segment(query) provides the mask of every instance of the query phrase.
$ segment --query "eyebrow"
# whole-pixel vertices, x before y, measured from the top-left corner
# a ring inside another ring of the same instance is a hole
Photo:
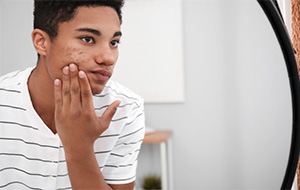
[[[84,32],[88,32],[94,34],[98,36],[101,36],[101,32],[98,30],[90,28],[79,28],[75,30],[77,31]],[[113,36],[113,37],[122,36],[122,32],[120,31],[116,32],[115,32]]]
[[[120,31],[118,32],[114,32],[116,33],[112,36],[114,37],[118,36],[122,36],[122,32]]]
[[[95,29],[89,28],[79,28],[77,29],[76,30],[76,31],[85,32],[93,33],[94,34],[98,36],[101,36],[101,32]]]

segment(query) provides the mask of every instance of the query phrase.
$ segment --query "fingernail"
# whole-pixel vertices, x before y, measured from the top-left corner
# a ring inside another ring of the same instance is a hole
[[[56,86],[60,85],[60,80],[59,79],[55,79],[54,83]]]
[[[79,78],[84,78],[85,76],[85,75],[84,71],[79,71]]]
[[[74,64],[70,64],[70,71],[72,72],[76,71],[76,65]]]
[[[63,69],[63,73],[67,75],[69,72],[69,67],[67,66],[66,65]]]

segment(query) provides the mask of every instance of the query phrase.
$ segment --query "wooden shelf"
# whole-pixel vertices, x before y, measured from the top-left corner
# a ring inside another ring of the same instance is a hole
[[[151,144],[156,143],[167,142],[172,133],[172,131],[155,131],[153,132],[149,132],[145,134],[145,139],[144,137],[143,143]]]

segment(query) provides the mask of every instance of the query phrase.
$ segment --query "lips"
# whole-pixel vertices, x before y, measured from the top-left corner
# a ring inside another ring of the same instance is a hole
[[[99,70],[91,72],[95,75],[97,79],[104,82],[108,80],[110,80],[108,79],[112,76],[112,72],[107,70]]]

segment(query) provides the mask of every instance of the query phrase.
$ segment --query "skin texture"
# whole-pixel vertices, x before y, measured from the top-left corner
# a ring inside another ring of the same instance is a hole
[[[36,29],[32,32],[32,37],[34,46],[40,56],[37,66],[31,74],[28,81],[28,86],[31,99],[35,110],[44,122],[54,134],[58,133],[64,147],[67,165],[70,179],[73,189],[133,189],[134,183],[118,185],[109,185],[105,182],[95,157],[93,149],[93,145],[96,139],[107,129],[116,110],[121,101],[114,101],[107,109],[101,117],[97,117],[94,108],[92,100],[92,94],[100,94],[112,73],[118,57],[118,48],[117,46],[121,36],[120,29],[120,22],[117,13],[111,7],[98,7],[79,7],[74,18],[70,21],[59,24],[58,34],[56,38],[51,41],[48,35],[43,31]]]

